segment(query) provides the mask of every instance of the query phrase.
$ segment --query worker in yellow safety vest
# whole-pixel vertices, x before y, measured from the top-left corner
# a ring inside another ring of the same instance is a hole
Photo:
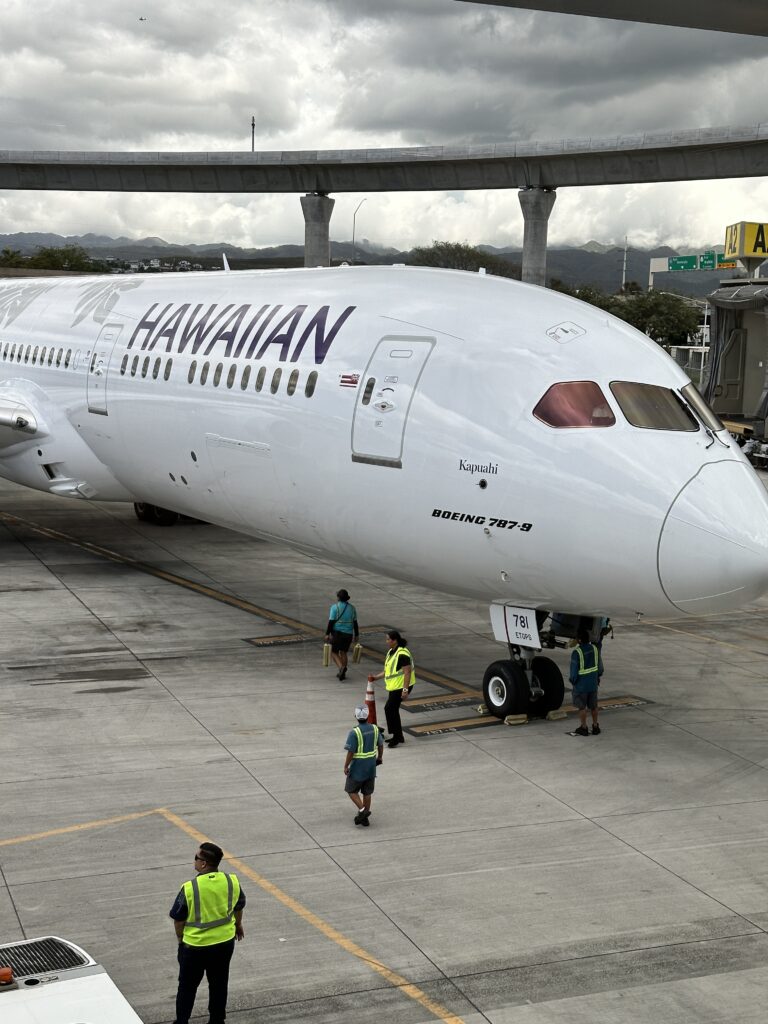
[[[345,784],[345,791],[358,809],[354,819],[355,825],[369,826],[370,822],[372,796],[374,792],[377,766],[382,764],[384,739],[377,725],[367,723],[369,712],[366,704],[360,704],[355,709],[356,727],[349,731],[345,744],[346,755],[344,764]]]
[[[408,649],[406,640],[397,630],[391,630],[385,635],[388,649],[385,659],[384,671],[368,677],[369,681],[384,678],[388,696],[385,708],[387,727],[391,735],[387,743],[388,747],[393,748],[405,742],[400,717],[400,706],[402,701],[407,699],[416,682],[415,668],[411,653]]]
[[[598,720],[599,711],[598,698],[598,688],[600,679],[603,673],[603,665],[599,647],[591,642],[589,632],[581,627],[577,632],[578,646],[572,651],[569,677],[573,690],[573,703],[579,714],[580,725],[570,734],[576,736],[588,736],[587,719],[587,711],[591,710],[592,724],[592,735],[599,735],[601,730]]]
[[[170,911],[178,940],[179,981],[176,1002],[176,1018],[174,1024],[188,1024],[193,1010],[196,993],[204,974],[208,977],[209,993],[209,1024],[225,1024],[229,969],[235,942],[244,939],[242,920],[245,896],[237,876],[218,871],[224,853],[216,844],[203,842],[194,857],[196,876],[183,884]]]

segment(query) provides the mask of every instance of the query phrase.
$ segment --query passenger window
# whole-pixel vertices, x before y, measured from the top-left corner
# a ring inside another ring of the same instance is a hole
[[[152,379],[157,379],[159,374],[161,363],[161,358],[157,357],[154,363],[152,374]]]
[[[551,386],[533,410],[533,415],[547,425],[557,428],[586,427],[608,427],[615,424],[615,418],[600,387],[592,381],[575,381],[555,384]]]
[[[215,387],[218,387],[221,379],[223,368],[223,364],[219,363],[216,367],[214,374],[213,383]]]
[[[375,378],[369,378],[366,384],[361,401],[361,404],[367,406],[370,402],[375,384]]]
[[[27,345],[24,357],[24,362],[28,364],[30,356],[31,350],[31,345]]]
[[[272,394],[277,393],[279,386],[282,374],[281,368],[277,368],[274,372],[271,383],[270,388]]]
[[[48,358],[48,366],[52,366],[55,354],[55,350],[52,346],[49,351]]]
[[[201,385],[205,385],[208,377],[210,363],[206,362],[201,369],[200,382]]]
[[[255,390],[259,393],[262,389],[266,373],[266,368],[262,366],[258,371],[255,382]]]
[[[16,344],[14,343],[11,348],[10,359],[12,361],[13,361],[15,354],[16,348]]]
[[[41,348],[40,355],[40,364],[43,365],[45,361],[47,349],[45,346]]]
[[[17,354],[17,360],[16,358],[17,363],[20,363],[22,358],[23,350],[23,345],[20,345]]]
[[[308,398],[314,394],[318,375],[317,371],[312,371],[308,376],[305,386],[305,396]]]
[[[299,375],[298,369],[294,369],[291,374],[287,386],[287,393],[289,396],[295,393],[298,381]]]
[[[97,356],[97,352],[94,350],[89,369],[91,373],[93,372],[96,364]]]
[[[610,386],[622,412],[633,426],[650,429],[674,431],[695,431],[699,429],[699,424],[690,411],[674,391],[662,386],[632,382],[614,381]]]
[[[136,375],[140,356],[136,355],[133,360],[131,368],[131,376],[133,377]]]
[[[246,390],[249,381],[251,370],[251,366],[246,366],[244,369],[242,374],[240,386],[242,390]]]
[[[141,377],[146,378],[149,367],[150,357],[146,356],[143,362],[141,370]]]
[[[231,389],[234,383],[236,376],[237,368],[236,364],[232,364],[229,370],[227,378],[227,387]]]
[[[128,363],[129,357],[127,353],[126,353],[123,358],[121,365],[120,371],[120,375],[125,375],[126,370]]]
[[[164,380],[167,381],[169,380],[171,374],[173,362],[173,358],[167,360],[164,372]]]
[[[71,359],[72,353],[72,349],[67,349],[66,354],[64,360],[64,365],[65,369],[69,367]]]
[[[2,355],[3,360],[5,360],[7,356],[9,349],[9,347],[8,343],[6,343],[3,350],[3,357]]]
[[[193,383],[196,372],[197,366],[196,360],[193,360],[190,366],[188,373],[188,383]]]
[[[56,366],[58,367],[60,366],[63,355],[63,349],[59,348],[57,351],[56,360]]]

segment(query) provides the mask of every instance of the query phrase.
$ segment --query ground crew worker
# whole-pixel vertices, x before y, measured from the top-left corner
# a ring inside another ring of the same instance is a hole
[[[330,642],[332,646],[331,650],[332,658],[338,669],[337,678],[342,682],[347,674],[348,660],[348,651],[351,645],[353,637],[357,640],[359,632],[356,609],[349,601],[350,596],[346,589],[340,589],[337,593],[337,603],[331,606],[326,632],[326,642]]]
[[[203,842],[193,860],[197,876],[183,885],[170,911],[178,940],[179,981],[176,1002],[176,1016],[174,1024],[188,1024],[194,1005],[196,993],[203,975],[207,976],[209,991],[209,1024],[225,1024],[229,969],[235,942],[243,939],[242,915],[245,904],[245,895],[235,874],[226,874],[217,870],[224,853],[216,844]]]
[[[601,731],[598,721],[598,689],[600,678],[603,673],[603,664],[598,646],[590,642],[589,633],[586,629],[582,628],[577,631],[578,646],[572,651],[569,676],[573,691],[573,703],[579,712],[580,726],[570,735],[588,736],[587,719],[587,710],[591,710],[592,722],[592,735],[599,735]]]
[[[385,713],[388,729],[391,734],[386,746],[393,748],[405,742],[400,717],[400,701],[407,699],[416,682],[415,669],[411,653],[407,647],[407,641],[395,630],[390,630],[386,636],[388,651],[385,657],[384,671],[375,675],[369,675],[368,680],[372,682],[384,677],[388,697],[385,706]]]
[[[374,789],[376,774],[376,766],[383,763],[383,737],[377,725],[368,723],[368,707],[363,703],[355,708],[356,727],[349,732],[345,744],[346,756],[344,764],[344,772],[346,777],[345,790],[359,811],[354,820],[355,825],[369,826],[372,796]]]

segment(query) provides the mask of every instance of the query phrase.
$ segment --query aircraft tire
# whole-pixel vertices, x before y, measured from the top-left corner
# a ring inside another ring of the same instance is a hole
[[[136,502],[133,507],[136,517],[141,521],[150,521],[150,511],[152,506],[142,502]]]
[[[528,713],[530,717],[543,718],[550,712],[561,708],[564,698],[565,686],[561,671],[557,665],[552,659],[538,656],[532,660],[532,671],[540,686],[544,691],[544,695],[535,701],[530,700]]]
[[[152,505],[148,507],[152,510],[148,520],[157,526],[173,526],[179,521],[179,514],[173,511],[157,506]]]
[[[502,719],[509,715],[527,714],[529,699],[529,689],[523,668],[516,662],[505,660],[492,663],[486,670],[483,680],[483,695],[485,703],[491,714]]]

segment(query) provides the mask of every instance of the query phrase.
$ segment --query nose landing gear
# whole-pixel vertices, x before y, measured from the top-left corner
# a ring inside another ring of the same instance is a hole
[[[534,718],[544,718],[549,712],[559,709],[564,699],[564,682],[559,667],[549,658],[535,655],[532,649],[510,645],[510,659],[496,661],[489,666],[483,677],[483,694],[485,703],[491,713],[501,719],[508,716],[525,715]]]

